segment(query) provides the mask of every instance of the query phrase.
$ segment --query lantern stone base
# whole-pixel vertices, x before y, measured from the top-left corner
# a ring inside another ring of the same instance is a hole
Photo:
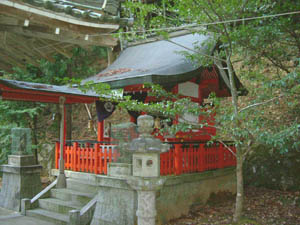
[[[26,198],[32,198],[42,190],[42,187],[40,179],[40,174],[42,167],[39,165],[35,165],[34,158],[32,155],[9,155],[8,160],[9,164],[0,166],[0,169],[3,173],[2,187],[0,195],[0,205],[1,207],[17,211],[20,211],[21,205],[21,199]]]

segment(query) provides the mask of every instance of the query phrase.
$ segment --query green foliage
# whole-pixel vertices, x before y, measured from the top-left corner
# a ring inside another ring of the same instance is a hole
[[[184,0],[180,1],[166,0],[164,4],[164,20],[159,19],[158,8],[163,8],[157,2],[152,5],[139,4],[137,10],[142,13],[136,15],[139,27],[147,27],[147,31],[140,29],[143,33],[143,37],[153,34],[153,30],[163,31],[159,28],[172,26],[168,19],[169,15],[177,15],[179,23],[172,25],[177,26],[182,25],[196,33],[209,35],[217,46],[214,58],[200,51],[202,46],[198,47],[193,53],[183,53],[190,59],[199,64],[204,66],[216,64],[221,71],[223,69],[218,62],[226,62],[225,70],[231,82],[229,87],[232,97],[232,104],[226,104],[216,107],[217,115],[215,126],[219,134],[213,139],[220,140],[225,137],[230,137],[234,142],[237,148],[238,165],[242,167],[243,161],[256,150],[255,146],[261,145],[277,149],[278,153],[284,156],[299,145],[299,134],[297,130],[300,124],[298,119],[299,93],[300,88],[299,81],[299,66],[300,44],[300,31],[299,14],[279,16],[269,16],[281,13],[299,11],[300,7],[300,2],[292,0],[278,0],[274,1],[266,0],[244,1],[238,0],[219,0],[215,1],[191,0]],[[175,103],[170,103],[165,105],[160,102],[155,106],[148,104],[150,111],[157,110],[169,116],[173,113],[180,115],[184,112],[194,113],[194,106],[185,102],[176,106],[177,98]],[[238,99],[232,66],[239,69],[236,75],[242,80],[246,81],[250,97]],[[237,201],[237,209],[235,219],[241,218],[242,201]],[[243,194],[242,181],[242,175],[238,172],[238,193]],[[157,23],[151,23],[154,19],[157,13]],[[294,118],[285,113],[293,112]],[[192,128],[195,124],[189,124],[187,128]],[[282,106],[282,113],[277,113]],[[171,31],[174,27],[164,30]]]
[[[32,65],[27,65],[26,69],[14,68],[14,73],[10,74],[5,74],[5,79],[10,79],[38,83],[42,83],[60,85],[71,82],[75,82],[80,78],[85,78],[95,73],[97,68],[94,64],[100,59],[105,58],[107,53],[105,48],[95,47],[88,49],[78,47],[73,49],[72,56],[68,58],[60,54],[53,55],[53,61],[48,61],[44,59],[40,59],[40,66],[36,67]],[[18,127],[31,128],[33,136],[33,149],[37,149],[39,143],[35,142],[44,137],[45,121],[38,120],[45,115],[43,114],[48,114],[52,111],[57,112],[51,105],[43,103],[33,102],[26,102],[0,101],[0,129],[5,128],[0,135],[0,143],[9,143],[9,129],[7,128]],[[0,160],[0,164],[5,162],[6,158],[10,151],[10,145],[3,144],[3,148],[1,149]],[[58,124],[52,123],[52,126],[47,129],[58,129]],[[38,121],[43,124],[37,124]]]
[[[245,175],[245,184],[247,185],[270,188],[270,189],[293,190],[299,190],[300,181],[299,176],[300,171],[299,162],[300,155],[299,148],[293,147],[292,139],[288,146],[288,151],[284,153],[280,152],[280,147],[276,148],[271,146],[263,145],[256,146],[255,154],[250,155],[249,159],[245,163],[244,171]]]

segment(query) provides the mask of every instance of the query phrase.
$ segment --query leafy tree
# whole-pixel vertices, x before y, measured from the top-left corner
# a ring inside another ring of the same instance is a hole
[[[71,58],[67,58],[60,54],[53,55],[54,63],[43,59],[40,60],[40,66],[36,67],[31,65],[27,65],[26,69],[14,68],[14,73],[10,74],[4,74],[4,78],[31,82],[52,84],[57,85],[62,85],[74,78],[84,78],[96,72],[103,65],[99,65],[98,61],[106,57],[106,49],[99,47],[93,47],[89,49],[85,49],[78,47],[73,49]],[[10,142],[7,142],[10,133],[9,128],[16,127],[28,127],[32,129],[33,145],[35,156],[37,161],[37,151],[38,141],[40,138],[44,138],[44,134],[43,129],[45,125],[41,118],[44,118],[44,114],[53,111],[58,111],[56,108],[52,109],[52,106],[48,104],[35,102],[16,102],[0,101],[0,130],[2,131],[0,135],[0,142],[3,142],[7,143],[0,154],[0,163],[5,161],[10,148]],[[72,122],[71,117],[71,111],[69,108],[69,116],[68,121]]]
[[[300,9],[300,1],[286,1],[280,0],[272,1],[266,0],[244,1],[236,0],[229,1],[221,0],[188,0],[174,1],[163,0],[150,5],[137,4],[128,2],[126,6],[135,14],[137,23],[129,38],[136,39],[138,34],[143,38],[154,33],[163,33],[181,25],[192,32],[210,35],[215,40],[220,43],[219,50],[213,57],[207,57],[198,52],[187,56],[202,65],[216,64],[219,68],[227,73],[232,97],[231,105],[218,105],[218,100],[214,99],[219,112],[216,125],[219,135],[215,138],[220,140],[221,136],[231,137],[237,148],[237,170],[237,191],[234,219],[235,223],[241,218],[243,206],[243,162],[259,143],[265,143],[286,152],[286,143],[297,133],[298,121],[291,120],[282,125],[275,117],[271,116],[272,110],[281,104],[292,110],[299,100],[297,91],[299,86],[299,71],[297,59],[300,55],[299,40],[300,31],[299,14],[283,15],[274,15],[276,14],[292,12]],[[181,113],[183,109],[187,110],[188,103],[183,104],[166,102],[141,106],[136,102],[132,104],[144,111],[158,111],[165,114]],[[239,78],[249,80],[247,87],[256,86],[250,89],[249,98],[239,98],[234,77],[234,68],[242,67],[238,71]],[[189,112],[199,113],[201,112],[191,108]],[[294,99],[292,104],[286,104],[290,99]],[[187,124],[188,129],[195,124]],[[223,69],[225,61],[227,66]],[[266,72],[266,67],[271,70]]]

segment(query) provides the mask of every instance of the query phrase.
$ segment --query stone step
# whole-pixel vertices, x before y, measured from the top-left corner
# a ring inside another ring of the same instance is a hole
[[[39,206],[42,210],[43,209],[54,212],[64,214],[68,214],[70,210],[78,209],[79,210],[84,206],[83,204],[79,205],[78,203],[70,202],[54,198],[46,198],[44,199],[39,199]]]
[[[30,216],[46,221],[59,225],[67,225],[69,220],[69,216],[65,214],[57,213],[50,211],[38,208],[39,209],[35,209],[27,210],[26,212],[26,216]]]
[[[51,196],[58,199],[66,201],[70,201],[75,203],[78,204],[82,204],[84,205],[88,203],[95,195],[96,194],[85,193],[87,192],[82,192],[70,189],[62,188],[64,189],[56,189],[56,188],[51,190]]]
[[[96,195],[97,191],[98,191],[98,187],[96,185],[90,184],[87,181],[81,180],[70,178],[68,178],[67,181],[67,189],[75,190],[76,191],[83,192]]]

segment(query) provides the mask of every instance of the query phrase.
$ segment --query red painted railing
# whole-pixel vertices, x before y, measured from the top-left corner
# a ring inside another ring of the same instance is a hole
[[[107,164],[111,162],[116,162],[117,158],[119,154],[116,150],[116,145],[111,145],[96,143],[92,144],[88,143],[81,144],[77,142],[74,142],[70,145],[66,145],[64,151],[65,169],[75,171],[86,172],[98,174],[107,174]],[[59,141],[56,144],[56,168],[58,169],[60,153],[59,155]]]
[[[170,151],[161,154],[160,159],[160,171],[161,175],[178,175],[188,173],[200,172],[228,167],[235,166],[236,164],[236,158],[233,153],[237,152],[234,146],[229,146],[231,150],[230,152],[224,145],[215,143],[210,145],[203,143],[173,143],[171,147]]]
[[[169,143],[171,147],[169,151],[161,154],[160,157],[160,173],[162,176],[167,175],[178,175],[182,174],[200,172],[234,166],[236,165],[236,158],[233,154],[237,151],[234,146],[229,146],[231,150],[230,152],[224,145],[215,143],[210,145],[203,143],[173,143]],[[92,144],[87,143],[81,144],[77,142],[65,146],[64,153],[65,169],[75,171],[86,172],[98,174],[107,174],[107,165],[111,162],[116,162],[119,156],[119,152],[115,149],[117,145],[110,145],[96,142]],[[56,144],[56,167],[58,170],[59,160],[59,141]]]

